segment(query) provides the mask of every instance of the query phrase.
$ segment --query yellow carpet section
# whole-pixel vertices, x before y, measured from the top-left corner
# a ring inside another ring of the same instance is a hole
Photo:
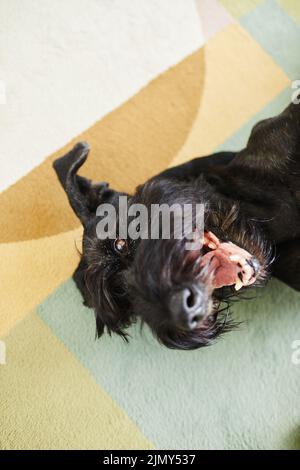
[[[6,340],[8,366],[2,366],[0,372],[1,376],[0,397],[1,406],[0,449],[149,449],[153,447],[127,416],[114,402],[94,381],[88,372],[50,331],[46,325],[33,313],[21,323]]]
[[[42,239],[3,244],[0,244],[0,253],[1,265],[0,270],[1,294],[0,337],[4,335],[20,320],[64,281],[72,275],[79,261],[79,257],[75,244],[81,251],[82,228],[50,237],[46,237]]]
[[[244,29],[239,24],[232,24],[214,36],[205,46],[206,67],[205,86],[199,110],[190,134],[185,144],[171,164],[173,165],[184,162],[193,157],[210,153],[248,120],[289,84],[289,79],[285,74]]]

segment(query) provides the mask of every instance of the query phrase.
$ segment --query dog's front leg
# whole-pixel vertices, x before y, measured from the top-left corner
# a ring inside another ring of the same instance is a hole
[[[290,172],[290,168],[294,171],[300,169],[299,149],[300,141],[300,105],[296,105],[292,103],[281,113],[277,116],[258,122],[252,129],[246,148],[239,152],[234,160],[230,165],[230,167],[246,168],[250,170],[258,171],[262,174],[284,175]]]
[[[236,156],[236,152],[219,152],[208,156],[200,157],[191,160],[186,163],[167,169],[162,172],[154,177],[155,179],[160,178],[164,178],[168,179],[172,178],[180,180],[190,180],[198,178],[202,174],[211,169],[215,167],[220,167],[225,166],[232,162],[235,156]]]

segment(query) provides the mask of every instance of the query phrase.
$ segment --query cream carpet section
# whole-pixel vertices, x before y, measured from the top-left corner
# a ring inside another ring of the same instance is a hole
[[[6,89],[6,105],[0,105],[1,153],[0,189],[4,189],[24,175],[50,154],[126,100],[155,77],[199,48],[204,42],[199,15],[194,0],[98,0],[25,0],[0,1],[0,33],[1,55],[0,81],[4,82]]]

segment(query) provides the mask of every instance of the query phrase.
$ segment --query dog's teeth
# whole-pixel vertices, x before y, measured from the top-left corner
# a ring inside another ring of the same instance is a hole
[[[242,268],[242,272],[243,278],[247,283],[248,279],[250,279],[252,273],[250,272],[249,274],[249,269],[248,271],[244,265]]]
[[[241,289],[243,287],[243,283],[239,278],[236,282],[235,286],[235,290],[237,291]]]
[[[255,278],[253,275],[253,268],[252,268],[248,265],[244,267],[246,275],[246,281],[249,285],[251,279],[254,277]]]
[[[207,246],[213,250],[214,250],[218,247],[212,242],[209,242]]]
[[[240,257],[239,255],[231,255],[230,254],[229,259],[234,262],[239,262],[241,258]]]

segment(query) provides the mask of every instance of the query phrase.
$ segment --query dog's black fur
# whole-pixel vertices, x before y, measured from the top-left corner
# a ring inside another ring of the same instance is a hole
[[[192,263],[188,261],[183,241],[173,238],[169,240],[159,239],[127,240],[119,244],[113,240],[101,240],[97,238],[95,228],[99,219],[96,215],[97,207],[107,201],[117,207],[120,193],[109,188],[107,183],[94,184],[85,178],[77,175],[77,171],[87,158],[88,145],[80,142],[68,154],[55,161],[54,166],[61,183],[67,194],[72,207],[84,226],[82,258],[74,274],[75,281],[83,296],[84,303],[95,310],[97,333],[100,337],[106,328],[110,334],[114,332],[126,338],[126,328],[139,317],[148,324],[160,341],[168,347],[183,349],[192,349],[211,344],[216,337],[233,326],[228,315],[228,306],[237,294],[231,286],[210,291],[204,272],[199,269],[200,255]],[[260,272],[254,286],[263,284],[271,273],[296,290],[300,291],[300,107],[292,104],[278,116],[258,123],[253,129],[246,148],[239,152],[222,152],[207,157],[197,158],[187,163],[165,171],[138,187],[134,195],[129,197],[129,204],[142,203],[148,206],[154,203],[205,203],[205,230],[210,230],[221,240],[230,241],[243,248],[256,257],[260,265]],[[197,299],[201,298],[202,310],[210,307],[210,311],[195,328],[184,328],[178,321],[178,316],[174,315],[174,304],[177,293],[186,287],[193,289],[197,281]]]

